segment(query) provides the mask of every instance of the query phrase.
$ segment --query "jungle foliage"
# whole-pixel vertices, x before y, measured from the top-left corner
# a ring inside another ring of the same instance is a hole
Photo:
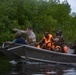
[[[42,0],[0,0],[0,41],[1,45],[4,41],[10,40],[11,42],[14,38],[14,33],[13,35],[12,30],[13,28],[26,29],[26,27],[31,26],[33,29],[37,37],[37,41],[41,40],[43,35],[46,31],[48,31],[52,34],[55,35],[55,32],[60,29],[61,30],[63,31],[64,37],[66,41],[74,41],[76,37],[75,32],[76,34],[76,13],[71,13],[71,8],[68,2],[66,1],[68,0],[64,0],[62,3],[62,5],[59,0],[48,0],[50,1],[44,0],[46,1]]]
[[[63,31],[63,34],[66,42],[74,42],[72,41],[76,40],[76,13],[74,12],[71,13],[71,8],[69,4],[66,0],[63,1],[61,5],[60,0],[48,0],[50,1],[44,0],[0,0],[0,44],[1,44],[6,41],[9,40],[7,41],[12,41],[14,38],[14,34],[12,33],[12,29],[15,28],[23,29],[23,30],[27,28],[25,27],[31,26],[33,29],[37,37],[37,41],[41,40],[43,36],[43,35],[46,31],[50,32],[53,36],[55,36],[55,32],[60,29],[61,30]],[[5,60],[2,55],[0,58],[1,59],[0,62],[1,62],[0,65],[0,74],[4,75],[5,74],[1,74],[8,70],[7,69],[10,67],[10,66],[6,57]]]

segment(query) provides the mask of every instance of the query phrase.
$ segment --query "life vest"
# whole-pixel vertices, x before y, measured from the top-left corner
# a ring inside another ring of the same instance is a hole
[[[50,50],[52,45],[52,41],[51,38],[52,40],[52,35],[50,33],[48,39],[44,37],[45,38],[43,38],[45,42],[44,43],[46,44],[45,48],[49,50]]]
[[[55,43],[53,41],[51,46],[52,50],[56,49],[55,48]]]
[[[44,39],[46,44],[49,42],[53,42],[50,40],[52,37],[51,33],[50,35],[49,33],[49,38],[48,39],[44,37],[43,39]]]
[[[37,48],[40,48],[40,45],[38,45]]]

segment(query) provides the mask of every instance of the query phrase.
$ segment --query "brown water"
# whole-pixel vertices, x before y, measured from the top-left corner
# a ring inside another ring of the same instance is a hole
[[[13,64],[12,65],[12,67],[10,69],[9,73],[6,74],[9,75],[76,75],[76,67],[71,65],[65,65],[55,64],[51,63],[53,64],[46,63],[36,62],[26,62],[28,63],[22,62],[17,63],[13,61],[9,63]]]

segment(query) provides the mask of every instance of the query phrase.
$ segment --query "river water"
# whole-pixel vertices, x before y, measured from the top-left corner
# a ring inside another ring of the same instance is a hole
[[[27,64],[24,60],[24,62],[20,62],[18,63],[14,61],[10,61],[10,62],[12,65],[10,69],[10,71],[5,75],[76,75],[76,66],[70,65],[65,65],[57,64],[49,63],[35,62],[27,62]]]
[[[58,64],[49,63],[45,63],[32,61],[31,63],[31,61],[27,62],[23,61],[19,62],[15,62],[14,60],[8,62],[11,63],[12,66],[11,66],[9,71],[7,71],[9,72],[4,75],[76,75],[76,65],[64,65],[60,64],[56,63]],[[71,53],[74,51],[71,51],[73,50],[69,51]]]

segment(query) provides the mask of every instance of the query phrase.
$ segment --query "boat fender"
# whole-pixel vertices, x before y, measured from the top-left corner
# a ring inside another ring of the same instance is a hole
[[[65,44],[64,48],[64,52],[67,53],[68,52],[68,48]]]

